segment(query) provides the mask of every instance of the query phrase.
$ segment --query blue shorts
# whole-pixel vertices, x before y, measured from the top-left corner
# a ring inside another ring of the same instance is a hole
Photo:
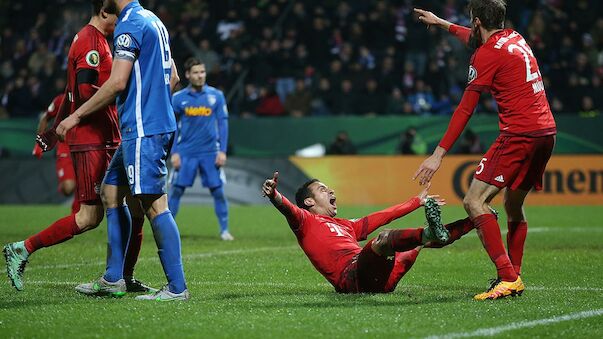
[[[167,133],[128,140],[124,140],[116,151],[110,164],[104,179],[105,184],[120,186],[129,185],[131,191],[133,195],[147,194],[162,194],[166,193],[167,168],[166,163],[167,158],[172,142],[174,133]]]
[[[215,165],[216,154],[209,154],[200,156],[193,157],[181,155],[181,166],[179,170],[173,172],[170,180],[170,184],[185,187],[189,187],[193,185],[198,170],[200,174],[203,187],[206,187],[212,189],[222,186],[225,182],[225,177],[223,169]]]

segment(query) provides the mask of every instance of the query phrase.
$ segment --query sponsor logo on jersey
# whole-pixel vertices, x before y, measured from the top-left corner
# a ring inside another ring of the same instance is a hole
[[[209,105],[213,106],[216,102],[216,100],[217,100],[215,95],[208,95],[208,101]]]
[[[96,67],[99,65],[100,61],[100,57],[98,51],[94,50],[92,50],[87,53],[85,58],[88,65],[92,67]]]
[[[190,106],[185,108],[185,115],[190,116],[210,116],[212,113],[212,109],[209,107],[204,106],[194,107]]]
[[[125,48],[129,48],[131,44],[131,39],[129,35],[127,34],[121,34],[117,39],[117,46]]]
[[[476,79],[477,77],[477,70],[471,65],[469,66],[468,79],[468,83],[470,83]]]
[[[504,183],[504,178],[502,174],[496,177],[495,178],[494,180],[501,183]]]

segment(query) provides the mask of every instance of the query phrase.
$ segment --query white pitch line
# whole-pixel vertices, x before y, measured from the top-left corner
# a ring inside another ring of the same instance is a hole
[[[276,246],[274,247],[264,247],[248,249],[242,249],[222,251],[199,253],[187,254],[182,256],[183,260],[197,259],[217,256],[242,254],[251,253],[273,251],[286,251],[296,249],[297,246]],[[28,271],[42,269],[50,269],[65,268],[89,266],[100,266],[105,264],[105,261],[95,261],[95,262],[60,264],[45,265],[28,267]],[[142,261],[157,260],[157,257],[140,257],[137,261]]]
[[[595,317],[603,315],[603,309],[595,309],[548,318],[528,321],[524,321],[501,326],[480,329],[470,332],[462,332],[431,336],[425,337],[428,339],[444,339],[481,336],[493,336],[504,332],[516,330],[524,328],[529,328],[539,326],[548,325],[561,322]]]

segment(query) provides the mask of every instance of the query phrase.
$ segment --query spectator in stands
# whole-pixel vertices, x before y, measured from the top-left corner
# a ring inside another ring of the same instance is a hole
[[[282,116],[285,114],[285,110],[273,86],[267,87],[269,88],[263,87],[260,90],[260,97],[258,106],[256,108],[256,114],[259,116],[269,116],[273,117],[278,116]]]
[[[479,138],[479,135],[470,129],[467,129],[463,135],[461,142],[458,147],[457,154],[484,154],[484,147]]]
[[[421,155],[426,154],[427,150],[427,145],[422,139],[415,128],[411,126],[401,135],[400,142],[398,145],[396,150],[398,154],[417,155]]]
[[[302,117],[309,114],[312,100],[312,93],[308,90],[306,85],[304,79],[297,79],[295,82],[295,91],[288,95],[284,103],[284,107],[286,112],[290,115],[296,117]]]
[[[313,99],[311,105],[312,115],[317,116],[324,116],[332,114],[333,108],[334,97],[330,82],[328,78],[324,77],[319,79],[318,87],[314,90],[313,95]]]
[[[356,113],[357,95],[353,88],[353,85],[351,79],[344,79],[341,83],[339,91],[338,90],[334,97],[333,113],[337,115],[351,115]]]
[[[409,97],[409,101],[413,108],[414,113],[418,114],[422,114],[431,113],[435,100],[430,88],[426,86],[424,80],[418,80],[415,85],[416,85],[415,89]]]
[[[362,95],[358,98],[357,103],[356,112],[359,114],[374,116],[378,114],[384,114],[385,110],[386,101],[386,97],[378,90],[378,85],[376,79],[369,79],[365,85],[365,89],[362,93]]]
[[[387,105],[385,110],[385,114],[390,115],[400,115],[404,114],[404,108],[405,102],[404,98],[400,89],[396,87],[392,90],[387,102]]]
[[[350,139],[348,133],[345,131],[341,131],[337,133],[335,140],[329,145],[326,153],[329,155],[352,155],[358,153],[355,146]]]

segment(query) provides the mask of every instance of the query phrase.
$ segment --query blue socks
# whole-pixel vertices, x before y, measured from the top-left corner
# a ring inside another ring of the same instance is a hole
[[[180,206],[180,200],[185,191],[185,187],[177,185],[173,185],[170,187],[170,191],[168,195],[168,201],[169,209],[174,217],[176,216]]]
[[[214,203],[214,207],[215,211],[219,224],[221,233],[228,230],[228,203],[224,191],[223,186],[219,186],[221,187],[214,188],[210,190],[213,197]]]
[[[104,279],[110,282],[115,282],[123,278],[123,272],[125,256],[131,231],[131,216],[127,205],[126,205],[115,208],[108,208],[106,212],[107,218],[107,225],[108,239],[106,271],[104,275]]]
[[[154,236],[162,266],[168,282],[169,291],[173,293],[182,293],[186,288],[181,255],[181,245],[179,231],[171,212],[168,210],[156,216],[151,222]]]

